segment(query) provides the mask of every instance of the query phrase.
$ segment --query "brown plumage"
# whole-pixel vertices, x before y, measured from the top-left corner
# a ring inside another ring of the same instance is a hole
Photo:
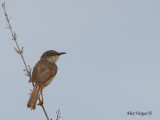
[[[33,109],[33,111],[36,107],[37,102],[40,91],[42,96],[42,101],[40,101],[39,105],[43,104],[43,99],[42,90],[51,83],[57,72],[58,68],[56,64],[55,63],[60,55],[66,53],[59,53],[55,51],[51,50],[52,51],[48,51],[44,53],[41,57],[40,61],[38,61],[38,62],[33,69],[32,76],[30,80],[28,81],[31,82],[35,83],[35,85],[31,95],[30,96],[29,100],[27,104],[27,107]]]
[[[52,81],[57,72],[57,68],[58,69],[55,63],[52,63],[47,60],[40,60],[35,66],[32,73],[32,77],[30,81],[28,82],[32,82],[36,84],[35,85],[32,93],[28,102],[27,107],[31,107],[31,109],[35,109],[36,107],[36,105],[38,97],[40,90],[41,92],[43,88],[49,85]]]
[[[34,110],[36,107],[36,105],[38,97],[40,91],[40,87],[37,83],[34,87],[34,88],[31,95],[30,96],[29,100],[27,104],[27,107],[32,107],[30,108]]]

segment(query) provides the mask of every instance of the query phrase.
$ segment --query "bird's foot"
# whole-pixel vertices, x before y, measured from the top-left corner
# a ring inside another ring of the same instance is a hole
[[[43,105],[43,101],[41,101],[36,105],[42,106]]]

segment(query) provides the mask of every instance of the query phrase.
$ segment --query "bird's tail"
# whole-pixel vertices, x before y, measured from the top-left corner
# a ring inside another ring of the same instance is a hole
[[[34,88],[31,95],[30,96],[29,100],[28,101],[27,106],[29,109],[30,107],[32,111],[33,108],[33,111],[36,107],[36,105],[38,98],[38,97],[40,90],[40,86],[36,84],[34,87]]]

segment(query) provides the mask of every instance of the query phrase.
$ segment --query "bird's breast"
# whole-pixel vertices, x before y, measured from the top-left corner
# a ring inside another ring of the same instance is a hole
[[[44,89],[46,87],[53,81],[54,77],[50,78],[48,81],[47,80],[43,86]]]

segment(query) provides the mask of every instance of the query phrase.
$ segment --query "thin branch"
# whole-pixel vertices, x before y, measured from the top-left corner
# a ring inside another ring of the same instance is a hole
[[[2,6],[4,10],[5,15],[8,25],[7,29],[8,27],[10,31],[12,36],[12,40],[14,40],[16,44],[17,48],[15,48],[16,51],[21,57],[25,66],[26,71],[28,76],[31,78],[31,71],[29,71],[29,70],[23,56],[23,46],[21,50],[17,42],[17,35],[14,31],[13,33],[12,27],[10,23],[10,21],[7,14],[5,7],[5,1],[2,5]]]
[[[24,58],[23,54],[24,50],[23,52],[23,46],[20,50],[20,48],[17,41],[17,35],[14,31],[13,33],[12,27],[10,23],[10,21],[7,14],[5,7],[5,1],[2,5],[2,9],[3,8],[7,23],[8,23],[8,27],[6,28],[9,28],[10,31],[12,36],[12,40],[14,40],[16,44],[17,48],[14,48],[15,50],[21,57],[25,66],[25,70],[24,71],[28,74],[26,74],[31,80],[31,69],[29,65],[28,64],[28,68]],[[47,119],[48,120],[49,120],[49,118],[44,106],[45,105],[41,105],[42,108],[45,115]],[[38,98],[39,100],[40,102],[40,97]],[[34,84],[32,84],[33,86],[34,88]]]
[[[56,110],[57,117],[56,120],[58,120],[62,117],[61,114],[60,110],[59,108],[57,112]]]

